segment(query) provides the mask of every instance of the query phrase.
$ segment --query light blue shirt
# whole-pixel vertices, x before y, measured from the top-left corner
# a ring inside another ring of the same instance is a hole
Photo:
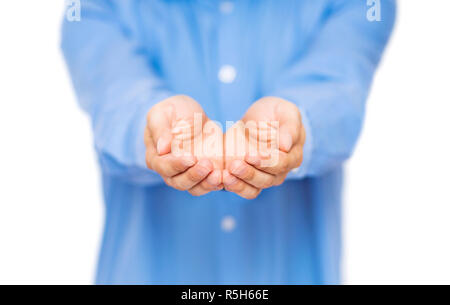
[[[247,0],[222,2],[213,0],[150,0],[146,1],[128,0],[81,0],[81,22],[63,22],[62,46],[80,105],[91,116],[95,140],[95,146],[101,165],[106,212],[104,235],[98,267],[97,283],[193,284],[327,284],[340,282],[342,164],[351,154],[361,129],[369,87],[394,23],[395,0],[381,0],[381,22],[367,20],[368,6],[364,0]],[[249,201],[225,191],[213,192],[200,198],[169,188],[156,173],[146,169],[143,136],[148,110],[156,103],[173,94],[188,94],[200,103],[209,117],[220,122],[239,120],[252,103],[262,96],[277,96],[296,103],[301,111],[307,134],[303,164],[296,173],[292,172],[283,185],[264,190],[257,199]]]

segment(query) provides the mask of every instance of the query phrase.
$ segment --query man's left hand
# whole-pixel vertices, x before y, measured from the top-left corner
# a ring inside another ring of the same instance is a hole
[[[297,168],[301,165],[303,157],[303,146],[307,137],[303,126],[300,112],[296,105],[280,98],[272,97],[265,97],[255,102],[248,110],[240,122],[234,125],[226,134],[225,149],[225,168],[223,172],[223,183],[226,190],[233,192],[246,199],[255,199],[263,189],[282,184],[291,170]],[[249,126],[257,126],[257,132],[252,128],[248,129]]]

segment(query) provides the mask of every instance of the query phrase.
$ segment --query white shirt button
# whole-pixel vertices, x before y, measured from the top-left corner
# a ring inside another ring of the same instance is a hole
[[[224,14],[228,14],[232,13],[232,12],[234,8],[234,4],[230,1],[223,1],[220,5],[220,11]]]
[[[225,65],[220,68],[218,75],[219,80],[223,83],[229,84],[233,82],[235,79],[237,74],[236,70],[233,66],[229,65]]]
[[[230,216],[226,216],[222,219],[221,226],[222,230],[225,232],[229,232],[233,231],[236,225],[236,223],[234,217]]]

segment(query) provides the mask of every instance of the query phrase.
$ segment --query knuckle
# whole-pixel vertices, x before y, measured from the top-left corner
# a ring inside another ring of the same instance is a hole
[[[172,179],[168,178],[164,178],[166,179],[163,179],[167,186],[168,185],[170,187],[175,188],[175,184],[174,186]]]
[[[273,186],[275,178],[274,176],[270,176],[266,178],[263,182],[261,188],[265,189],[266,188],[271,188],[269,187]]]
[[[171,162],[171,167],[173,171],[178,173],[179,172],[183,171],[185,168],[181,161],[182,160],[175,160]]]
[[[188,170],[186,173],[187,179],[192,182],[196,182],[200,179],[195,169],[191,169],[193,170]]]
[[[190,189],[191,185],[189,185],[185,183],[178,183],[179,190],[186,191]]]
[[[225,187],[227,191],[230,191],[239,194],[243,193],[246,187],[246,184],[243,182],[240,181],[232,185],[229,185]]]
[[[260,194],[260,190],[258,189],[256,189],[254,190],[249,193],[244,195],[243,197],[246,199],[251,200],[256,199],[259,195]]]
[[[283,173],[285,169],[284,168],[285,166],[281,164],[278,165],[272,169],[271,173],[275,175],[279,175]]]
[[[168,177],[172,177],[174,176],[169,168],[166,164],[158,164],[158,162],[154,162],[157,169],[157,172],[164,176]]]
[[[229,192],[237,193],[235,189],[234,190],[232,186],[230,186],[224,185],[224,189]]]
[[[215,187],[209,183],[205,180],[206,181],[202,181],[200,185],[204,190],[210,191],[214,190]]]
[[[176,189],[181,191],[185,191],[189,189],[189,188],[181,179],[181,181],[177,179],[170,179],[172,182],[172,187]]]
[[[289,171],[289,166],[286,160],[283,160],[281,164],[280,165],[279,169],[279,173],[284,173]]]
[[[281,177],[275,180],[273,185],[275,186],[279,186],[280,185],[284,182],[284,178]]]
[[[243,193],[245,190],[247,186],[246,185],[244,182],[238,182],[237,184],[236,182],[235,188],[234,186],[235,191],[239,193]]]
[[[256,170],[255,172],[255,170],[251,168],[247,168],[243,176],[243,179],[246,180],[253,180],[255,177]]]
[[[280,186],[282,184],[284,180],[281,179],[277,181],[273,184],[276,186]]]

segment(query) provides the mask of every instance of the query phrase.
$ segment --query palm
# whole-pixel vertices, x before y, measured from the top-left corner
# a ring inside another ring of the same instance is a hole
[[[289,171],[302,163],[302,149],[305,137],[299,110],[294,104],[278,98],[268,97],[255,102],[249,109],[241,121],[232,126],[226,135],[226,168],[223,172],[223,182],[226,189],[248,199],[255,198],[260,193],[262,189],[282,184]]]
[[[207,117],[199,105],[185,105],[172,114],[171,127],[173,139],[171,145],[171,151],[173,155],[189,154],[195,156],[197,160],[204,159],[209,159],[213,164],[215,169],[222,169],[223,165],[223,136],[221,128]]]
[[[221,189],[222,174],[222,131],[207,118],[201,106],[194,100],[186,96],[174,96],[159,103],[151,108],[148,114],[148,124],[146,130],[146,141],[147,153],[146,158],[148,168],[152,169],[159,173],[168,185],[179,190],[186,190],[195,195],[203,195],[211,191]]]
[[[180,190],[187,190],[194,195],[203,195],[211,191],[224,188],[245,198],[256,198],[262,189],[281,184],[290,170],[299,166],[302,161],[302,149],[305,139],[305,131],[302,125],[300,113],[295,105],[282,99],[271,97],[261,99],[252,105],[242,119],[228,130],[224,140],[221,128],[208,119],[201,106],[191,98],[184,96],[175,96],[157,104],[149,111],[146,132],[147,166],[160,174],[168,185]]]
[[[280,144],[280,127],[284,124],[285,116],[282,115],[284,111],[293,111],[289,109],[290,105],[285,105],[283,100],[272,98],[274,99],[263,99],[254,103],[248,110],[241,121],[232,126],[226,136],[226,163],[228,164],[237,159],[242,160],[246,157],[258,157],[269,166],[275,164],[277,155]]]

